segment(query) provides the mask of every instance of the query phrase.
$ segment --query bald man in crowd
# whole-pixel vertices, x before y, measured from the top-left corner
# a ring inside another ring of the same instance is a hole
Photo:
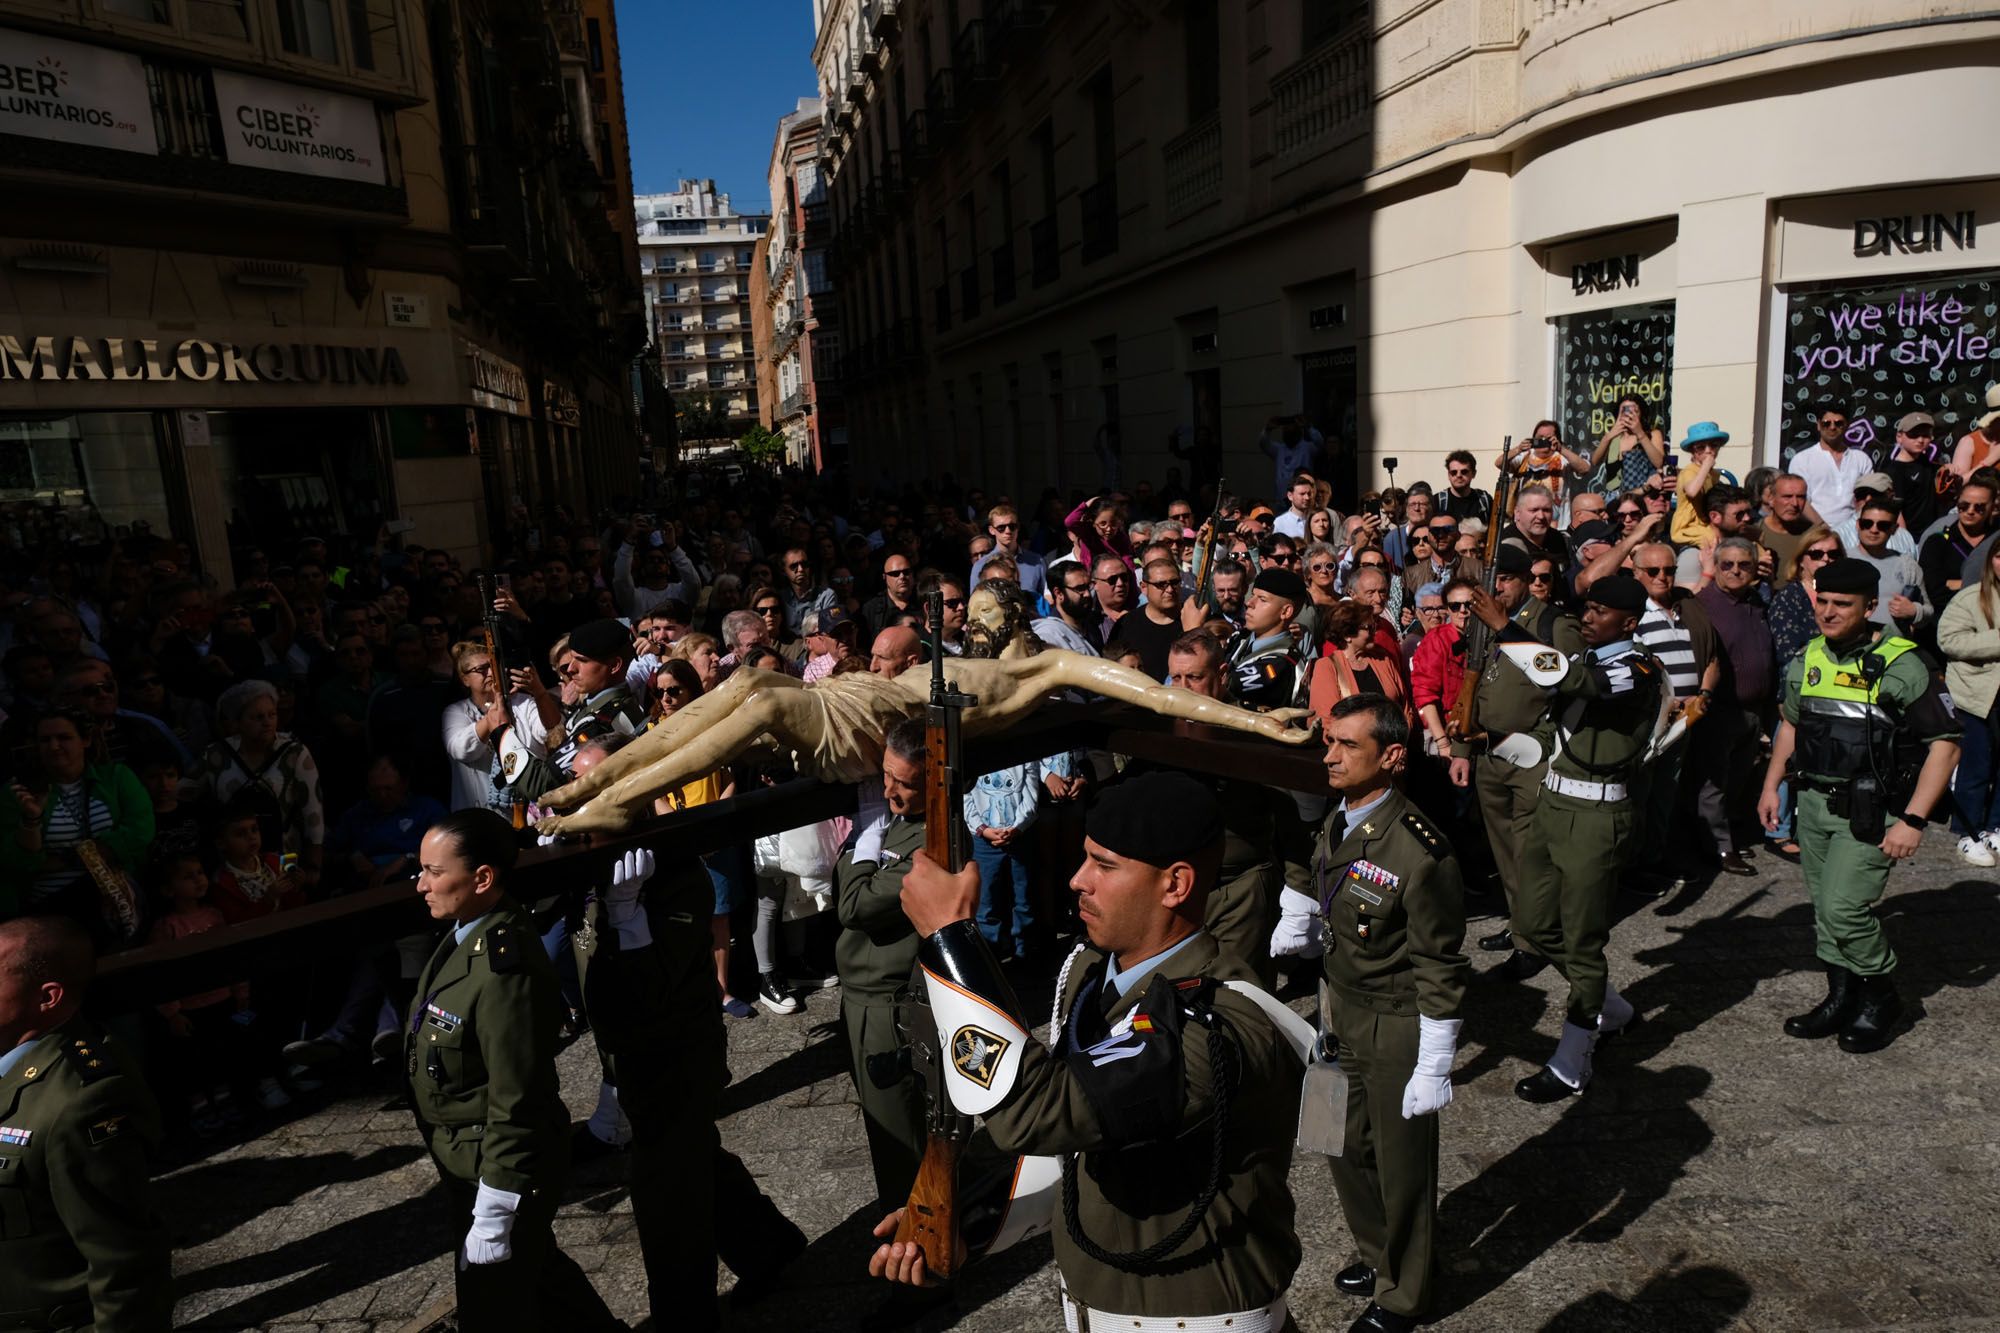
[[[870,670],[875,674],[891,679],[923,661],[922,641],[916,631],[909,626],[893,626],[881,631],[872,644]]]

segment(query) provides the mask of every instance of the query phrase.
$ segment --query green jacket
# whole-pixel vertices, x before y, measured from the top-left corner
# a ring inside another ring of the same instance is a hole
[[[639,949],[625,949],[601,902],[593,899],[569,938],[596,1045],[615,1083],[626,1090],[656,1078],[705,1079],[709,1095],[719,1093],[727,1081],[727,1045],[713,968],[711,926],[714,888],[701,861],[693,857],[661,862],[643,894],[653,944]]]
[[[83,779],[86,795],[102,801],[113,816],[112,828],[96,835],[96,841],[117,867],[136,874],[144,868],[144,859],[154,839],[155,821],[151,799],[134,772],[120,763],[87,764]],[[0,792],[0,918],[18,912],[21,880],[34,877],[50,866],[48,851],[30,853],[21,848],[18,833],[23,824],[23,811],[11,791]],[[45,830],[57,804],[53,799],[46,799],[40,826]]]
[[[505,896],[455,948],[449,930],[421,975],[406,1026],[406,1044],[414,1107],[442,1172],[455,1179],[519,1193],[559,1187],[569,1165],[569,1117],[559,1092],[555,1058],[562,1011],[555,974],[542,947],[532,916]]]
[[[900,892],[911,854],[924,848],[926,827],[924,822],[898,817],[891,820],[883,841],[884,861],[855,861],[851,847],[843,851],[836,866],[836,915],[843,929],[836,942],[836,965],[844,996],[864,1002],[883,1003],[894,999],[908,984],[921,940],[901,908]]]
[[[1508,734],[1532,731],[1541,722],[1548,705],[1547,691],[1531,682],[1524,673],[1501,653],[1499,636],[1494,636],[1476,686],[1474,716],[1477,726],[1496,742]],[[1531,594],[1511,617],[1513,624],[1568,656],[1585,651],[1578,619],[1546,605]],[[1473,753],[1472,746],[1454,741],[1453,753],[1463,758]]]
[[[1551,715],[1538,734],[1545,753],[1554,753],[1559,740],[1560,750],[1551,762],[1550,771],[1562,777],[1595,783],[1631,783],[1655,733],[1667,679],[1652,653],[1629,641],[1618,654],[1600,657],[1595,649],[1571,657],[1565,676],[1554,686]],[[1561,793],[1543,792],[1544,798]]]
[[[1212,1001],[1238,1038],[1242,1059],[1235,1095],[1229,1102],[1220,1185],[1202,1222],[1175,1256],[1200,1256],[1186,1271],[1140,1277],[1090,1259],[1071,1237],[1059,1204],[1054,1227],[1054,1255],[1066,1287],[1088,1308],[1117,1314],[1164,1317],[1222,1314],[1258,1308],[1289,1288],[1301,1254],[1288,1182],[1303,1073],[1297,1054],[1253,1001],[1217,986]],[[984,1121],[1001,1151],[1029,1154],[1083,1153],[1078,1176],[1078,1222],[1091,1241],[1113,1252],[1132,1252],[1162,1241],[1180,1225],[1208,1178],[1217,1087],[1208,1031],[1192,1021],[1183,1030],[1185,1093],[1178,1137],[1149,1143],[1123,1144],[1117,1125],[1106,1125],[1069,1065],[1036,1040],[1026,1042],[1014,1090]],[[1204,932],[1166,961],[1171,978],[1255,979],[1242,964],[1220,953]],[[1103,973],[1104,954],[1086,947],[1069,964],[1059,1012],[1069,1013],[1083,987]],[[1138,1005],[1156,973],[1142,971],[1108,1014],[1114,1022]]]
[[[101,1333],[169,1329],[173,1305],[169,1234],[150,1201],[150,1158],[162,1137],[158,1108],[128,1051],[79,1016],[39,1038],[0,1083],[0,1318],[38,1313],[42,1326],[93,1328]]]
[[[1315,864],[1316,891],[1326,923],[1325,973],[1335,1006],[1357,1006],[1384,1014],[1451,1019],[1459,1017],[1470,968],[1461,948],[1466,922],[1460,871],[1450,845],[1401,791],[1392,791],[1354,827],[1347,829],[1338,847],[1327,845],[1335,811],[1322,829]]]

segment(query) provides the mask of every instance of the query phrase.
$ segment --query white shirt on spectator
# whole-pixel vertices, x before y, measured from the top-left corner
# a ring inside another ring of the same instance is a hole
[[[479,736],[477,726],[482,711],[469,699],[460,699],[445,710],[442,727],[444,746],[453,763],[450,809],[487,808],[492,785],[493,747]],[[548,732],[534,700],[525,693],[514,693],[507,704],[517,733],[531,754],[546,759]]]
[[[1873,461],[1865,452],[1851,447],[1838,454],[1818,442],[1794,455],[1787,469],[1807,482],[1809,506],[1828,527],[1837,529],[1854,517],[1853,490],[1860,478],[1875,469]]]

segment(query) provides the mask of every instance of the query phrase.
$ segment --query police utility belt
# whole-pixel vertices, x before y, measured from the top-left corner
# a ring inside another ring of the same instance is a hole
[[[1065,1286],[1061,1294],[1066,1333],[1281,1333],[1286,1321],[1287,1303],[1283,1293],[1260,1309],[1236,1313],[1200,1316],[1146,1316],[1119,1314],[1089,1308],[1074,1300]]]

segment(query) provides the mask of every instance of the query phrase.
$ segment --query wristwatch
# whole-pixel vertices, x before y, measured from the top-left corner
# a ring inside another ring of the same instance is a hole
[[[1899,815],[1900,821],[1920,831],[1926,828],[1929,822],[1927,818],[1905,811]]]

